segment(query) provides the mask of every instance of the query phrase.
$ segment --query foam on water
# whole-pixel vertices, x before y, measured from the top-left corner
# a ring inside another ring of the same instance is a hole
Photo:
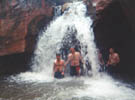
[[[50,95],[50,91],[43,93],[44,94],[40,97],[35,97],[35,99],[34,100],[68,100],[135,100],[135,90],[130,88],[128,84],[125,84],[116,80],[113,79],[105,74],[103,74],[99,77],[90,77],[92,78],[87,77],[83,77],[77,78],[76,77],[72,78],[67,78],[60,80],[53,80],[50,84],[51,88],[53,84],[53,86],[52,91],[53,89],[53,93]],[[49,94],[50,96],[48,97]]]
[[[10,81],[15,81],[19,83],[22,82],[35,82],[39,84],[43,82],[44,83],[50,83],[49,86],[53,87],[47,91],[45,87],[44,91],[42,96],[38,97],[33,97],[36,98],[31,100],[135,100],[135,90],[132,89],[127,87],[126,84],[117,81],[106,75],[99,75],[99,66],[96,51],[96,46],[94,42],[94,36],[92,28],[90,26],[92,25],[92,21],[89,16],[88,18],[86,15],[87,10],[85,4],[82,3],[84,2],[73,2],[68,5],[68,9],[60,16],[61,7],[58,7],[57,12],[59,17],[55,18],[50,24],[44,32],[39,36],[39,40],[34,54],[34,58],[32,62],[32,71],[30,72],[20,73],[19,75],[15,76],[11,76]],[[56,58],[55,57],[56,52],[61,48],[63,38],[67,35],[66,34],[70,34],[70,32],[68,33],[68,30],[77,32],[76,37],[80,42],[81,46],[81,53],[85,61],[88,57],[92,67],[92,71],[93,77],[78,77],[80,78],[72,77],[67,77],[63,79],[59,80],[53,78],[52,72],[53,68],[53,63]],[[35,90],[39,91],[37,92],[42,92],[37,90],[39,90],[43,88],[43,87],[38,86],[38,88],[34,88],[33,91]],[[87,51],[88,51],[87,55],[85,54],[86,50],[85,46],[87,46]],[[27,93],[32,92],[30,91],[26,91]],[[61,83],[62,84],[57,84],[57,83]],[[50,97],[47,96],[49,95]]]
[[[79,98],[86,97],[93,98],[95,100],[135,100],[135,90],[130,88],[126,86],[127,85],[122,83],[118,81],[117,81],[106,75],[101,76],[103,77],[98,78],[94,79],[96,78],[91,78],[85,79],[84,87],[85,86],[87,86],[83,89],[78,89],[76,90],[76,94],[75,96]],[[92,99],[87,99],[90,100]]]
[[[37,48],[35,52],[35,56],[33,62],[33,67],[32,65],[33,72],[42,73],[40,74],[44,73],[45,76],[49,76],[48,77],[52,75],[53,64],[55,57],[56,52],[61,49],[62,41],[63,39],[66,34],[72,34],[67,32],[71,27],[71,31],[74,30],[78,31],[77,32],[77,38],[80,42],[82,44],[81,47],[81,51],[82,55],[86,52],[82,50],[86,48],[84,48],[84,45],[86,45],[88,49],[88,54],[87,54],[91,63],[92,67],[93,74],[97,74],[98,72],[98,62],[96,52],[96,47],[94,43],[94,35],[90,26],[92,25],[92,20],[88,17],[86,15],[87,10],[85,4],[84,6],[83,2],[75,2],[69,4],[69,9],[65,11],[63,15],[58,17],[57,19],[52,22],[45,32],[39,37],[39,41],[37,45]],[[69,41],[71,40],[66,40]]]
[[[54,19],[43,33],[43,34],[39,36],[39,39],[36,50],[34,54],[34,58],[32,62],[33,63],[31,72],[20,73],[20,74],[16,76],[12,76],[11,79],[20,82],[24,81],[25,82],[34,82],[41,83],[41,82],[45,83],[50,82],[52,86],[53,87],[51,91],[53,94],[49,93],[49,92],[45,94],[41,97],[35,97],[35,99],[33,100],[75,100],[73,98],[77,98],[76,100],[135,100],[135,92],[133,89],[129,88],[124,84],[115,80],[110,77],[106,75],[99,76],[98,72],[99,68],[97,56],[96,51],[96,47],[94,43],[94,35],[91,27],[90,27],[92,24],[92,20],[88,17],[86,15],[87,10],[85,5],[81,2],[74,2],[67,5],[70,7],[62,15]],[[85,61],[88,56],[90,62],[92,66],[92,71],[93,77],[83,77],[75,78],[67,77],[61,80],[57,80],[53,78],[52,72],[53,68],[53,63],[55,59],[55,55],[57,51],[61,48],[62,43],[61,43],[65,35],[71,33],[66,33],[70,26],[71,30],[69,31],[76,30],[77,32],[76,38],[80,41],[81,45],[81,51],[82,55]],[[86,56],[85,54],[85,46],[87,46],[87,50],[88,52]],[[62,85],[59,85],[55,86],[55,82],[62,83]],[[82,82],[81,85],[78,85],[79,82]],[[70,84],[72,86],[67,86]],[[65,86],[63,85],[68,84]],[[47,96],[50,95],[50,97]],[[59,11],[61,10],[56,10]],[[57,91],[54,90],[56,89]]]
[[[39,40],[37,44],[37,47],[35,51],[34,56],[32,63],[32,72],[28,72],[19,74],[17,77],[18,78],[26,80],[38,80],[44,81],[42,80],[48,81],[52,80],[53,74],[52,76],[53,67],[53,63],[56,58],[55,57],[56,52],[59,51],[62,45],[62,41],[66,35],[67,34],[71,34],[76,30],[77,33],[76,38],[80,41],[81,49],[82,56],[84,56],[84,60],[86,60],[86,58],[89,58],[89,62],[91,63],[92,69],[92,73],[93,75],[97,75],[99,66],[98,63],[96,51],[96,47],[94,41],[94,35],[91,27],[92,23],[92,21],[89,16],[88,18],[86,15],[87,9],[84,3],[82,2],[73,2],[68,5],[68,9],[60,16],[59,15],[56,19],[56,15],[55,18],[50,24],[45,31],[43,31],[42,35],[39,36]],[[86,50],[85,51],[87,45],[87,51],[88,51],[87,55],[85,54]],[[57,10],[58,16],[60,12],[59,11],[61,10]],[[70,28],[71,33],[67,31],[69,31]],[[67,40],[65,41],[69,41],[71,40]]]

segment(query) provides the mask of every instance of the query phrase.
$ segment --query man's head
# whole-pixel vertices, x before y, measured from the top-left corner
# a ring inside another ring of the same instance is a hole
[[[59,60],[61,59],[60,54],[61,53],[56,53],[56,59]]]
[[[110,48],[109,51],[110,53],[114,53],[114,49],[112,48]]]
[[[70,48],[70,51],[72,54],[75,53],[75,49],[73,48],[74,47]]]

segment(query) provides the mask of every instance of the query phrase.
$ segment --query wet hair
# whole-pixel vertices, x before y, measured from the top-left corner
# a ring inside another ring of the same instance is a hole
[[[71,46],[70,51],[73,49],[76,50],[74,49],[76,48],[72,47]]]
[[[61,54],[60,53],[56,53],[56,56],[60,56]]]

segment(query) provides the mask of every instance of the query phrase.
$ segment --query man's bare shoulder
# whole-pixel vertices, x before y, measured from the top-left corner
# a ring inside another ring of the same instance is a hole
[[[66,61],[62,60],[60,61],[63,63]]]
[[[77,55],[80,55],[80,52],[76,52]]]
[[[58,60],[54,60],[54,65],[57,61]]]
[[[118,53],[114,53],[114,56],[119,56],[119,54]]]
[[[72,53],[70,53],[69,52],[68,57],[71,57],[72,55]]]

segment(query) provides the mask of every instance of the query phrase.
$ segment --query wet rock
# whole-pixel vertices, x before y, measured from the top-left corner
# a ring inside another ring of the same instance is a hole
[[[94,0],[96,3],[96,19],[93,24],[94,31],[95,35],[95,40],[97,44],[98,48],[100,48],[104,56],[105,61],[107,61],[108,57],[108,49],[111,47],[115,48],[115,49],[120,55],[121,61],[118,70],[119,73],[129,74],[133,74],[135,69],[134,67],[135,63],[134,61],[133,61],[135,57],[135,52],[134,54],[135,48],[134,44],[135,42],[135,28],[132,27],[135,27],[135,16],[134,12],[135,8],[133,5],[135,5],[135,2],[131,0]]]
[[[87,15],[90,16],[94,21],[96,18],[96,9],[93,3],[95,3],[90,0],[83,0],[87,7]]]
[[[37,42],[37,38],[40,32],[39,31],[43,29],[50,21],[52,19],[53,13],[53,8],[52,8],[50,3],[49,3],[44,0],[38,0],[37,4],[36,2],[35,2],[31,4],[26,2],[26,4],[21,3],[21,4],[16,0],[12,0],[12,2],[9,2],[9,0],[0,0],[0,70],[0,76],[3,75],[9,75],[27,71],[28,70],[30,70],[29,63],[30,65],[32,55],[35,48]]]
[[[69,8],[70,3],[66,3],[62,5],[62,12],[63,12],[67,9]]]
[[[21,6],[16,0],[12,0],[12,2],[10,2],[7,0],[2,0],[0,4],[0,42],[0,56],[1,56],[18,53],[31,52],[33,51],[35,44],[36,38],[39,32],[40,28],[46,26],[44,25],[48,24],[51,19],[53,15],[53,8],[43,0],[41,2],[41,6],[29,6],[29,3],[25,8],[21,8]]]

